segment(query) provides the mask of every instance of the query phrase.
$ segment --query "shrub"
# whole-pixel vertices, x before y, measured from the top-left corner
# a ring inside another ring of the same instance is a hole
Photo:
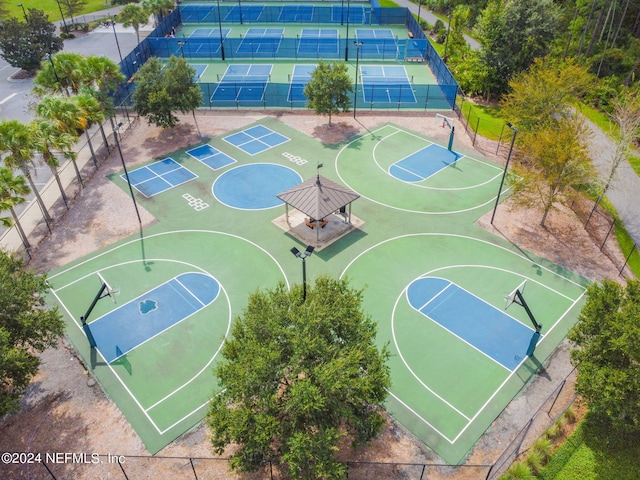
[[[527,464],[522,462],[516,462],[510,466],[506,473],[499,480],[534,480],[535,478]]]

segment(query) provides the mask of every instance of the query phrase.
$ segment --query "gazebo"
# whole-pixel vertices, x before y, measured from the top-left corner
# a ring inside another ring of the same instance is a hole
[[[327,244],[331,243],[363,223],[360,219],[352,216],[351,211],[351,203],[361,196],[357,193],[318,174],[311,178],[277,195],[285,204],[285,221],[289,232],[305,242],[307,235],[315,230],[316,247],[320,246],[320,230],[323,230],[323,242]],[[289,205],[305,215],[304,219],[297,218],[295,222],[290,222]]]

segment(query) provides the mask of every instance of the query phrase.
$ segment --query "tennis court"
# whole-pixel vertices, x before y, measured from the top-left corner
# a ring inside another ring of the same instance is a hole
[[[230,101],[234,102],[243,101],[260,101],[264,98],[265,90],[270,78],[271,71],[274,66],[271,65],[239,64],[228,65],[228,66],[213,94],[210,101]]]
[[[250,293],[283,282],[287,285],[300,282],[300,264],[289,253],[291,246],[305,247],[274,222],[286,212],[277,194],[317,175],[320,162],[322,175],[360,194],[352,213],[366,221],[362,227],[315,253],[307,262],[309,281],[321,273],[348,277],[355,288],[364,288],[364,307],[378,325],[378,344],[390,344],[392,385],[386,407],[393,416],[448,463],[460,463],[496,417],[551,354],[576,320],[584,294],[585,279],[521,250],[477,227],[475,221],[493,206],[502,171],[501,166],[461,151],[445,149],[440,143],[394,124],[383,124],[334,147],[324,145],[271,117],[175,152],[167,152],[163,160],[149,159],[130,173],[139,172],[139,191],[154,191],[153,197],[137,194],[138,203],[159,219],[144,231],[49,273],[53,301],[62,308],[68,323],[68,335],[89,368],[138,433],[149,451],[154,453],[202,420],[216,383],[211,372],[234,317],[241,314]],[[535,357],[527,356],[526,349],[533,330],[525,311],[516,304],[504,311],[504,296],[526,279],[526,299],[532,311],[544,322]],[[80,320],[99,287],[98,273],[120,292],[115,304],[108,299],[99,300],[87,322],[98,348],[91,349]],[[176,167],[192,173],[193,178],[160,191],[143,186],[146,177],[163,175]],[[128,196],[127,183],[120,171],[109,178]],[[401,167],[421,177],[410,182],[393,172]]]

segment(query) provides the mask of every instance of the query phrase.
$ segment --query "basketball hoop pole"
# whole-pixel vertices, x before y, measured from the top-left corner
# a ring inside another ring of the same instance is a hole
[[[107,288],[106,282],[105,284],[103,281],[99,290],[88,309],[84,315],[80,317],[83,329],[88,339],[91,348],[95,348],[96,344],[92,334],[91,334],[87,320],[98,301],[105,297],[110,295],[110,292],[104,293]]]
[[[518,300],[517,303],[524,308],[535,328],[535,331],[531,339],[529,346],[527,350],[527,355],[530,356],[534,353],[536,346],[541,335],[540,332],[542,328],[542,325],[538,323],[533,315],[526,302],[522,294],[518,288],[515,293]]]

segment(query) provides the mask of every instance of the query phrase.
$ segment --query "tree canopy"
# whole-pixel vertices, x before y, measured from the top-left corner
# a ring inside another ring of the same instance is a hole
[[[196,72],[185,59],[171,55],[164,69],[160,60],[154,57],[149,59],[136,74],[136,88],[132,96],[135,111],[140,115],[146,117],[149,124],[154,124],[163,128],[171,128],[178,124],[179,120],[172,112],[179,111],[185,113],[192,112],[202,104],[202,93],[195,80]]]
[[[49,54],[57,53],[63,46],[63,40],[55,35],[55,25],[48,20],[48,16],[41,10],[30,8],[24,22],[14,17],[9,18],[0,23],[0,47],[1,55],[11,66],[32,72],[36,71],[41,65],[42,60]]]
[[[35,353],[55,345],[58,337],[64,332],[64,323],[57,308],[47,309],[45,305],[44,294],[48,288],[45,275],[38,275],[27,270],[22,260],[0,250],[0,325],[0,415],[16,411],[19,407],[19,402],[32,377],[36,374],[40,362]]]
[[[384,424],[381,406],[390,385],[390,376],[386,362],[389,356],[386,346],[380,350],[375,343],[376,325],[362,310],[362,292],[351,288],[345,279],[337,280],[323,276],[307,291],[306,301],[301,301],[301,285],[288,291],[283,283],[273,289],[252,294],[243,315],[235,321],[232,331],[222,350],[222,359],[215,370],[221,391],[212,399],[207,417],[214,451],[221,453],[231,442],[240,446],[231,459],[234,469],[253,471],[261,467],[266,459],[279,459],[285,465],[289,478],[326,479],[344,478],[344,466],[334,458],[341,438],[349,437],[355,446],[371,439],[379,433]]]
[[[311,78],[305,87],[304,94],[308,100],[307,107],[313,109],[317,114],[324,115],[328,115],[330,126],[332,114],[342,111],[348,111],[351,101],[348,93],[353,92],[353,88],[351,78],[349,77],[346,64],[337,62],[329,63],[319,60],[318,66],[311,74]]]
[[[640,432],[640,282],[628,279],[626,287],[609,280],[605,280],[600,284],[588,286],[586,303],[581,312],[577,323],[570,332],[568,337],[578,347],[571,352],[571,358],[578,372],[576,391],[585,398],[592,413],[608,419],[613,427],[621,432],[632,433]]]

